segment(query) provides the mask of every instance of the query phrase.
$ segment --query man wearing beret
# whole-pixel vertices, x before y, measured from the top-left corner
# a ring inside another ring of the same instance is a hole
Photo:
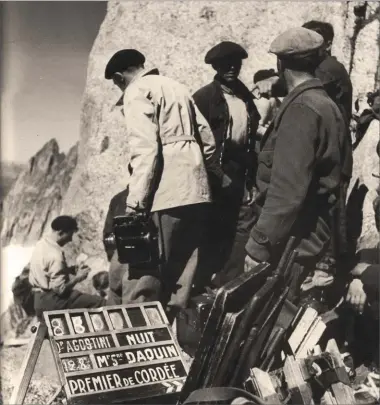
[[[308,273],[315,270],[317,263],[330,246],[330,240],[332,236],[331,217],[339,198],[342,167],[348,141],[345,130],[345,121],[339,109],[326,93],[320,80],[315,78],[314,73],[320,61],[324,42],[322,36],[313,31],[301,27],[291,29],[282,34],[273,41],[270,47],[270,52],[276,54],[280,79],[284,82],[288,93],[262,141],[258,162],[257,184],[259,191],[256,201],[257,208],[260,212],[258,220],[252,229],[246,249],[245,269],[250,270],[260,262],[277,262],[286,243],[291,235],[296,237],[297,263],[294,267],[290,298],[296,301],[299,287]]]
[[[193,97],[199,109],[210,125],[215,139],[216,149],[219,162],[219,171],[216,176],[211,172],[210,179],[213,197],[213,209],[210,220],[210,231],[208,251],[212,262],[210,266],[212,272],[217,274],[213,283],[218,287],[235,277],[244,270],[244,249],[253,221],[253,210],[249,203],[252,197],[256,167],[256,153],[255,149],[256,133],[260,117],[253,100],[252,94],[238,78],[242,65],[242,60],[247,58],[248,54],[241,46],[232,42],[226,41],[220,43],[207,52],[205,59],[205,64],[211,64],[216,73],[213,81],[196,92]]]
[[[131,173],[128,184],[129,193],[125,212],[140,210],[151,213],[161,239],[163,262],[160,273],[157,268],[129,268],[123,278],[123,302],[139,302],[154,299],[160,299],[174,315],[177,309],[186,306],[198,266],[198,260],[205,220],[205,208],[211,200],[206,168],[212,166],[215,148],[211,131],[207,123],[196,107],[189,91],[185,86],[169,78],[160,75],[157,69],[148,70],[144,68],[145,57],[138,50],[128,49],[117,52],[108,62],[105,72],[106,79],[111,79],[123,92],[123,108],[126,126],[126,141],[129,149]]]

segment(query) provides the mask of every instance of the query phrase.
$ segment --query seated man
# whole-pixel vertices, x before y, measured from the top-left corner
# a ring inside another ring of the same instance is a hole
[[[52,221],[51,226],[51,232],[38,241],[31,258],[30,265],[29,281],[32,287],[34,294],[34,305],[36,314],[40,321],[43,321],[43,312],[47,311],[80,308],[96,308],[105,305],[105,300],[99,296],[85,294],[73,289],[76,284],[86,279],[90,269],[87,265],[82,265],[76,270],[76,266],[68,267],[65,258],[62,248],[68,243],[72,241],[74,233],[78,231],[77,221],[73,217],[67,216],[59,216]],[[74,275],[70,280],[70,274]]]
[[[352,305],[359,313],[363,313],[366,303],[370,306],[376,319],[379,319],[379,298],[380,276],[380,271],[379,256],[374,261],[375,264],[371,263],[358,262],[351,272],[353,279],[349,286],[346,301]],[[377,196],[373,202],[373,206],[375,215],[375,221],[377,230],[380,231],[380,187],[377,190]],[[377,148],[377,153],[380,158],[380,141]],[[377,247],[377,255],[380,251],[380,243]]]
[[[32,316],[35,315],[34,304],[34,298],[31,286],[29,282],[30,267],[28,263],[24,268],[19,276],[17,276],[12,286],[12,291],[15,304],[23,309],[28,316]]]

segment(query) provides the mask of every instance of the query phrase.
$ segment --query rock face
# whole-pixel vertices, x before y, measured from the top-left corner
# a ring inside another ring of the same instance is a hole
[[[1,162],[1,172],[0,195],[0,199],[1,205],[0,212],[2,209],[2,205],[3,201],[11,189],[19,174],[24,169],[24,165],[11,162]]]
[[[354,2],[288,2],[244,1],[234,2],[216,1],[210,2],[202,1],[159,1],[109,2],[107,14],[94,45],[89,59],[87,83],[82,107],[81,136],[79,147],[78,164],[63,203],[64,210],[79,215],[86,227],[82,234],[81,246],[86,253],[95,258],[99,267],[104,267],[106,263],[101,240],[101,233],[110,198],[125,187],[128,179],[127,166],[129,158],[125,141],[124,122],[119,109],[114,107],[121,93],[111,82],[104,79],[104,70],[107,62],[113,53],[122,48],[139,48],[147,57],[146,67],[156,66],[165,74],[186,84],[194,91],[211,80],[214,74],[210,66],[204,65],[204,55],[210,47],[222,40],[231,40],[243,44],[250,56],[244,63],[241,78],[248,86],[252,86],[252,76],[257,70],[275,66],[275,58],[268,53],[269,44],[281,32],[293,26],[298,26],[311,18],[331,22],[335,30],[333,53],[351,72],[356,97],[374,89],[379,53],[378,40],[379,36],[378,3],[368,3],[363,29],[355,31]],[[358,150],[359,159],[355,169],[358,174],[367,164]],[[377,133],[368,136],[377,138]],[[372,219],[368,226],[372,228]]]
[[[54,217],[60,214],[62,205],[62,199],[68,189],[77,160],[77,146],[72,147],[67,155],[59,152],[59,148],[56,140],[52,139],[30,160],[28,165],[20,174],[4,201],[3,210],[3,224],[1,234],[1,238],[3,246],[11,243],[16,244],[29,244],[37,241],[41,236]]]

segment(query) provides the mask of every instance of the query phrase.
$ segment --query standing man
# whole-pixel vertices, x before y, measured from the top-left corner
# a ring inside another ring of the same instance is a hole
[[[216,73],[213,81],[197,91],[194,95],[194,99],[199,109],[210,125],[215,139],[216,149],[221,176],[215,177],[211,172],[210,179],[213,197],[213,211],[211,215],[210,227],[211,231],[209,253],[212,257],[212,271],[217,273],[214,283],[218,288],[244,271],[244,247],[249,235],[249,230],[253,223],[253,211],[249,203],[251,199],[256,169],[256,154],[255,149],[256,133],[260,118],[259,114],[253,101],[253,96],[243,83],[238,79],[242,65],[242,60],[248,57],[247,52],[238,44],[227,41],[220,43],[207,52],[205,59],[205,64],[211,64]]]
[[[34,305],[37,317],[43,322],[43,312],[56,310],[82,308],[97,308],[105,305],[105,300],[99,296],[81,293],[73,288],[76,284],[86,279],[89,272],[90,268],[86,266],[80,266],[79,269],[67,266],[64,253],[62,249],[65,245],[72,241],[74,233],[78,231],[78,227],[76,219],[70,216],[63,215],[54,219],[51,224],[51,232],[38,241],[30,261],[30,268],[29,279],[34,295]]]
[[[277,55],[278,71],[288,93],[262,141],[258,162],[257,184],[260,192],[255,202],[261,212],[257,222],[251,232],[246,248],[247,255],[245,261],[246,270],[252,269],[261,261],[276,263],[284,247],[290,236],[296,236],[297,263],[292,276],[291,299],[296,300],[299,288],[307,273],[314,270],[317,262],[327,251],[332,234],[331,213],[338,201],[345,147],[348,141],[345,131],[345,121],[338,107],[328,96],[321,81],[314,76],[315,69],[319,65],[323,39],[318,33],[301,27],[290,29],[275,39],[270,47],[270,52]]]
[[[205,223],[205,210],[211,199],[205,164],[211,167],[214,156],[213,138],[207,123],[197,109],[187,88],[174,80],[160,75],[157,69],[148,70],[144,68],[145,57],[138,50],[128,49],[117,52],[109,61],[105,70],[105,78],[110,79],[124,92],[123,105],[126,127],[126,141],[129,147],[131,173],[126,211],[142,210],[152,213],[162,244],[163,263],[161,267],[161,274],[157,267],[143,266],[128,269],[123,278],[123,302],[139,302],[154,299],[159,299],[168,306],[169,318],[174,318],[178,308],[186,307],[198,267]],[[203,146],[200,141],[200,135],[203,140]]]
[[[122,305],[122,280],[125,273],[128,269],[128,265],[119,262],[116,247],[108,245],[104,243],[105,252],[110,263],[109,272],[109,290],[107,304],[110,305]],[[103,241],[113,233],[113,217],[124,215],[126,211],[126,203],[128,195],[128,185],[126,188],[117,194],[111,199],[108,210],[103,230]]]
[[[353,165],[352,144],[350,125],[352,113],[353,89],[349,74],[342,63],[339,62],[335,57],[331,55],[331,50],[334,37],[334,30],[332,24],[325,22],[312,20],[305,23],[303,27],[314,31],[320,34],[324,40],[324,44],[322,50],[322,60],[317,67],[314,75],[321,80],[325,90],[330,97],[338,106],[345,120],[346,126],[346,135],[348,139],[346,151],[342,169],[343,173],[341,188],[341,213],[345,215],[345,205],[348,187],[352,174]],[[340,220],[341,231],[342,234],[346,232],[345,216]],[[346,250],[347,246],[340,246],[344,251],[339,254],[347,254]]]
[[[330,97],[338,106],[345,120],[346,126],[346,135],[350,141],[347,143],[345,157],[343,164],[343,180],[344,182],[343,189],[347,189],[352,173],[353,162],[350,129],[350,123],[352,115],[352,106],[353,90],[351,81],[348,73],[345,68],[331,53],[332,45],[334,37],[334,29],[330,23],[313,20],[305,23],[302,27],[315,31],[323,37],[324,42],[320,50],[320,63],[316,66],[314,74],[322,83],[326,92]],[[286,90],[279,79],[278,75],[256,83],[256,89],[261,96],[266,97],[280,97],[286,95]]]
[[[340,109],[348,126],[352,116],[352,108],[353,90],[351,81],[348,73],[343,64],[338,61],[331,53],[332,45],[334,37],[334,30],[332,25],[326,22],[311,20],[302,25],[303,27],[314,31],[320,34],[324,40],[323,57],[321,63],[316,67],[315,76],[321,80],[327,93],[338,106]]]

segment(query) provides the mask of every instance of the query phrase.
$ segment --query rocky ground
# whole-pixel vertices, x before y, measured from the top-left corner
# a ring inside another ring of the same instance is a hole
[[[60,386],[59,378],[56,369],[50,347],[50,343],[46,339],[41,350],[30,385],[29,389],[24,402],[26,404],[47,404],[50,398]],[[0,350],[1,390],[4,404],[9,403],[13,389],[27,349],[27,345],[18,347],[4,347]],[[55,404],[61,403],[56,401]]]

